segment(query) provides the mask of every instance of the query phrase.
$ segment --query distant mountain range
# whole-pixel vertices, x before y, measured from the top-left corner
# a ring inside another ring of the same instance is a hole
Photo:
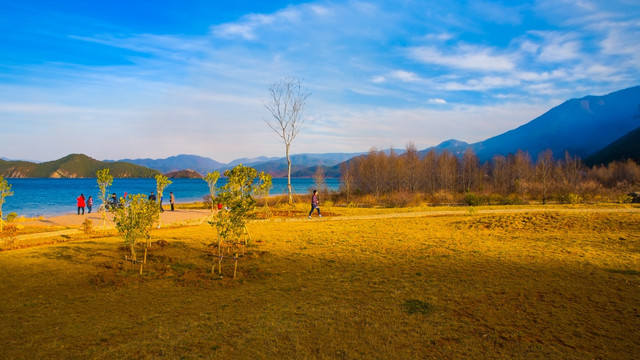
[[[635,162],[640,163],[640,126],[638,128],[632,131],[584,160],[585,164],[592,166],[593,165],[607,164],[613,161],[624,161],[628,159],[634,160]]]
[[[520,150],[527,151],[535,162],[539,153],[547,149],[551,149],[556,157],[563,157],[565,151],[584,159],[619,139],[640,126],[640,85],[601,96],[588,96],[578,99],[571,99],[552,109],[535,119],[517,128],[480,142],[471,144],[456,140],[448,140],[435,147],[422,150],[422,154],[434,149],[436,152],[447,151],[459,155],[471,148],[481,161],[486,161],[497,155],[507,156]]]
[[[603,96],[588,96],[578,99],[569,100],[528,123],[505,133],[471,145],[477,156],[482,160],[487,160],[497,154],[504,155],[515,153],[518,149],[527,150],[535,161],[538,153],[550,148],[557,157],[562,157],[565,151],[580,157],[585,158],[615,141],[640,126],[640,86],[614,92]]]
[[[229,163],[224,164],[208,158],[195,155],[183,155],[185,154],[162,159],[124,159],[118,161],[131,163],[151,168],[164,173],[174,172],[186,169],[195,171],[202,175],[212,171],[223,171],[234,167],[241,163],[246,166],[254,167],[258,171],[265,171],[275,177],[285,177],[287,170],[287,163],[285,157],[269,157],[247,158],[236,159]],[[321,166],[327,168],[362,154],[363,153],[328,153],[326,154],[300,154],[291,156],[292,166],[292,176],[297,177],[310,177],[315,173],[316,167]],[[340,174],[334,171],[325,175],[328,177],[338,177]]]
[[[434,147],[418,151],[421,156],[432,150],[439,152],[447,151],[460,157],[470,147],[482,161],[486,161],[497,155],[506,155],[522,150],[528,152],[534,162],[539,153],[550,148],[556,157],[563,157],[565,151],[583,158],[589,164],[606,163],[613,160],[633,159],[640,162],[640,85],[601,96],[588,96],[578,99],[571,99],[557,106],[535,119],[517,128],[483,141],[471,144],[453,139],[445,141]],[[160,172],[181,176],[197,177],[197,173],[203,175],[214,170],[223,171],[241,163],[269,173],[276,177],[286,177],[287,165],[285,157],[263,157],[238,159],[225,164],[206,157],[191,155],[178,155],[163,159],[127,159],[101,162],[83,155],[74,154],[55,161],[40,163],[0,160],[0,175],[7,177],[95,177],[95,171],[108,166],[115,177],[151,177]],[[341,163],[366,153],[329,153],[325,154],[302,154],[292,155],[292,177],[312,177],[318,167],[324,167],[326,177],[338,177]],[[179,172],[187,169],[193,171],[186,173]]]
[[[0,160],[0,175],[7,178],[95,178],[98,170],[109,167],[111,175],[117,178],[150,178],[160,173],[158,171],[133,164],[124,162],[105,162],[94,159],[82,154],[72,154],[58,160],[40,163],[36,163],[25,161],[10,161]]]

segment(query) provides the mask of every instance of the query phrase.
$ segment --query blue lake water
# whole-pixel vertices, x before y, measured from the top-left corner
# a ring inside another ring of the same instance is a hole
[[[11,179],[6,179],[11,186],[14,195],[6,198],[2,210],[4,215],[14,211],[20,216],[31,217],[48,216],[72,213],[77,212],[76,199],[80,194],[84,194],[86,198],[93,195],[95,212],[101,203],[99,199],[99,190],[96,179],[51,179],[47,178],[27,179]],[[209,192],[206,182],[200,179],[172,179],[173,183],[164,189],[164,203],[168,204],[169,192],[173,192],[177,203],[202,201]],[[122,197],[125,191],[129,194],[148,194],[156,189],[155,179],[114,179],[113,184],[108,188],[108,193],[116,193],[118,197]],[[314,180],[309,178],[292,178],[292,185],[294,192],[301,195],[309,193],[315,186]],[[274,178],[270,195],[278,195],[286,193],[287,178]],[[329,190],[337,190],[339,186],[339,179],[325,179]],[[226,183],[226,179],[220,179],[216,185],[220,187]]]

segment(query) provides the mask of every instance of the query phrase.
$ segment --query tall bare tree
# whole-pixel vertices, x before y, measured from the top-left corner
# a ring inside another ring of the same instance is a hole
[[[308,122],[308,118],[304,116],[304,112],[308,99],[311,94],[308,90],[302,87],[302,81],[295,77],[287,77],[276,82],[268,86],[269,97],[269,101],[264,105],[271,114],[272,118],[265,121],[272,130],[280,137],[284,144],[285,148],[287,163],[287,188],[289,199],[289,204],[293,203],[291,180],[291,170],[290,147],[295,138]]]
[[[538,159],[536,163],[536,179],[540,182],[542,189],[542,203],[545,204],[547,203],[548,193],[551,186],[552,178],[555,168],[555,164],[553,155],[552,150],[548,149],[538,154]]]

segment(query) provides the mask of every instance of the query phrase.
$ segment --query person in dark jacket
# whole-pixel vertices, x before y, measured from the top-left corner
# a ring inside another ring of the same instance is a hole
[[[311,218],[311,216],[314,210],[317,209],[318,216],[321,217],[322,217],[321,212],[320,214],[320,209],[318,205],[319,200],[318,199],[317,190],[313,190],[313,194],[311,200],[311,210],[308,217]]]

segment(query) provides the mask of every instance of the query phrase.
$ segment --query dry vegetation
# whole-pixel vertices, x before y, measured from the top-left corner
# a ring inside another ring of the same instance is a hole
[[[252,241],[239,264],[238,280],[232,281],[233,262],[224,263],[222,278],[211,273],[213,231],[208,225],[155,230],[145,275],[124,261],[123,241],[117,237],[80,237],[68,242],[0,252],[0,353],[6,358],[187,358],[345,358],[409,358],[633,359],[640,351],[640,207],[625,206],[592,208],[559,206],[540,208],[440,208],[388,209],[322,208],[326,218],[306,220],[306,205],[286,216],[248,223]]]

